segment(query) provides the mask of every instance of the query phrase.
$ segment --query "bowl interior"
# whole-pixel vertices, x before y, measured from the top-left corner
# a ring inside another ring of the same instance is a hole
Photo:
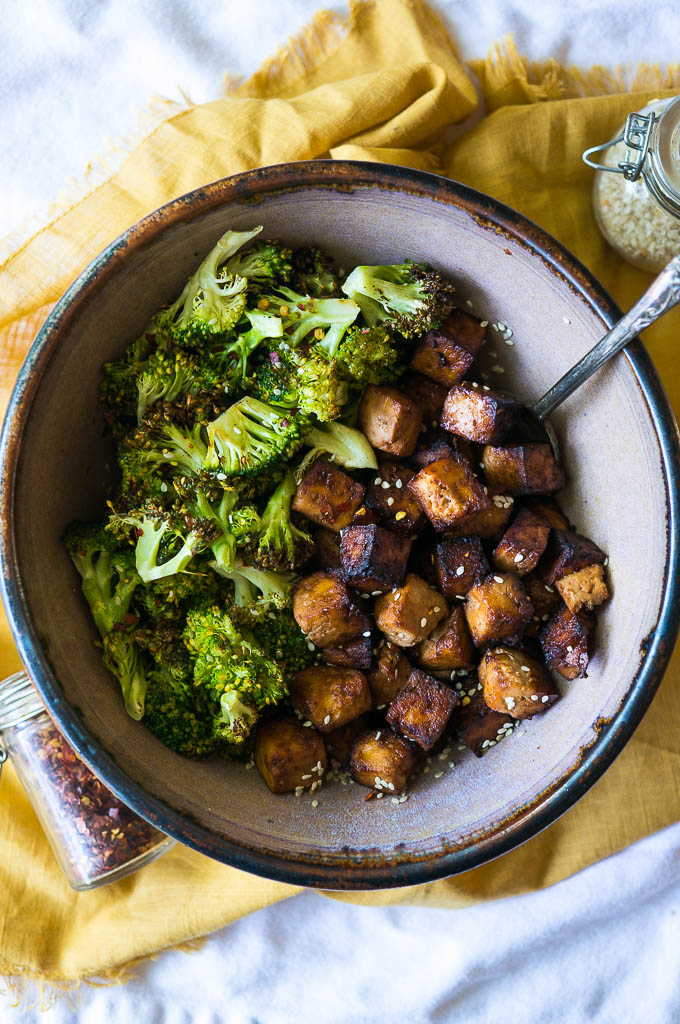
[[[294,245],[315,243],[332,251],[342,265],[397,262],[405,257],[430,261],[456,280],[460,304],[489,322],[482,366],[492,383],[534,400],[601,336],[605,327],[601,311],[522,238],[523,228],[504,230],[463,202],[410,188],[357,180],[350,190],[320,181],[262,192],[258,200],[225,192],[224,201],[206,210],[187,205],[182,218],[129,240],[125,258],[101,268],[54,329],[58,335],[34,392],[21,443],[14,503],[16,555],[21,586],[47,661],[63,692],[59,721],[127,800],[140,808],[140,790],[150,796],[161,825],[216,856],[233,861],[236,847],[291,863],[321,865],[322,885],[369,884],[370,869],[417,861],[435,864],[441,854],[505,837],[569,774],[597,735],[598,725],[618,713],[641,663],[641,645],[658,620],[668,555],[667,500],[659,445],[648,403],[628,358],[620,355],[553,416],[570,482],[561,499],[570,518],[608,553],[614,600],[600,613],[595,657],[587,680],[559,684],[564,698],[480,761],[456,748],[412,784],[408,802],[364,801],[364,789],[333,783],[315,794],[320,806],[312,808],[310,795],[273,797],[254,770],[218,761],[194,763],[178,758],[126,715],[114,680],[103,670],[85,603],[58,537],[69,520],[101,517],[111,455],[96,397],[101,363],[119,355],[156,309],[176,295],[187,275],[225,229],[264,224],[264,233]],[[492,327],[499,322],[512,328],[512,346]],[[55,708],[58,702],[48,682],[43,689]],[[350,868],[340,881],[335,869]],[[115,766],[132,782],[127,788]]]

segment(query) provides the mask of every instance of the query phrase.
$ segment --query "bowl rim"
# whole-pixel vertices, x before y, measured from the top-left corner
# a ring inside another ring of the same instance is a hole
[[[639,667],[620,706],[611,718],[594,723],[596,736],[567,771],[525,807],[470,844],[430,854],[352,864],[349,857],[292,857],[255,850],[221,837],[152,795],[127,775],[84,728],[76,711],[67,703],[44,651],[30,611],[19,570],[14,533],[15,482],[23,435],[40,379],[72,318],[118,270],[128,254],[147,245],[167,229],[234,201],[257,201],[270,194],[318,187],[345,191],[372,188],[385,192],[404,192],[464,209],[483,226],[499,231],[545,263],[550,271],[575,291],[609,328],[623,314],[601,284],[568,249],[532,221],[499,201],[451,179],[402,166],[354,161],[314,160],[268,166],[221,179],[175,199],[138,222],[109,244],[79,275],[52,310],[28,352],[11,395],[0,439],[0,560],[3,572],[1,590],[12,633],[22,660],[57,725],[76,752],[119,798],[152,824],[189,847],[239,869],[281,882],[332,890],[376,889],[419,884],[472,869],[518,847],[554,822],[588,790],[620,753],[650,704],[669,661],[680,622],[680,567],[678,556],[680,525],[680,438],[672,409],[653,363],[638,338],[620,354],[628,362],[647,405],[657,440],[666,494],[668,554],[664,570],[663,593],[654,628],[643,642]]]

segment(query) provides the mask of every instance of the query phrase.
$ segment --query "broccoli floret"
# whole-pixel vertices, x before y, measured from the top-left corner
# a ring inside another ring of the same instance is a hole
[[[184,522],[181,518],[154,504],[148,503],[141,508],[123,513],[113,513],[109,519],[109,529],[118,536],[128,527],[134,529],[135,545],[135,563],[138,574],[145,583],[182,572],[187,568],[194,556],[205,549],[214,532],[212,525],[201,520],[194,523],[190,529],[186,529]]]
[[[208,425],[209,448],[204,464],[207,469],[220,470],[228,476],[250,476],[275,463],[289,458],[301,446],[301,438],[309,423],[309,418],[277,409],[254,398],[246,397],[233,405],[224,413]]]
[[[289,284],[293,271],[292,254],[290,249],[284,247],[275,241],[264,241],[255,244],[245,251],[238,253],[227,261],[227,270],[232,274],[237,275],[259,283],[268,283],[270,287],[274,284]]]
[[[260,529],[260,517],[255,507],[250,505],[236,506],[239,500],[238,489],[227,487],[223,489],[218,500],[213,500],[211,495],[202,489],[200,485],[194,489],[182,510],[187,529],[199,531],[207,548],[213,555],[216,565],[221,569],[229,570],[233,567],[237,550],[245,550],[255,545]]]
[[[370,327],[385,321],[408,339],[438,326],[450,312],[453,306],[454,287],[436,272],[423,264],[406,261],[402,264],[390,266],[357,266],[342,285],[342,291],[359,305],[364,318]]]
[[[291,503],[296,491],[295,476],[290,470],[271,496],[262,515],[256,558],[259,568],[266,570],[289,570],[300,567],[310,558],[314,550],[314,541],[308,533],[297,528],[291,519]]]
[[[282,319],[286,344],[295,349],[312,333],[311,341],[316,340],[316,347],[323,350],[329,358],[333,357],[348,327],[354,322],[360,311],[359,306],[349,298],[318,298],[308,295],[300,294],[284,286],[278,288],[279,295],[267,295],[268,309]]]
[[[175,621],[183,619],[188,605],[213,604],[219,600],[220,586],[213,571],[206,565],[200,565],[197,571],[180,573],[151,581],[136,591],[134,605],[141,613],[154,621]]]
[[[155,340],[153,334],[145,332],[130,345],[120,359],[106,363],[102,368],[102,376],[99,395],[101,403],[108,412],[108,418],[114,430],[115,437],[122,426],[133,420],[136,411],[137,395],[137,379],[155,346]]]
[[[329,456],[330,461],[336,461],[348,469],[378,469],[378,464],[374,451],[364,434],[358,430],[339,422],[319,424],[309,429],[304,437],[304,444],[311,448],[296,471],[296,478],[300,480],[311,463],[320,456]]]
[[[222,577],[231,581],[234,585],[234,606],[241,611],[236,613],[240,621],[260,619],[274,610],[288,607],[291,601],[294,578],[292,573],[265,570],[247,565],[237,558],[232,570],[225,570],[216,563],[212,563],[212,568]]]
[[[224,264],[244,245],[261,231],[263,227],[259,226],[248,232],[226,231],[187,282],[179,298],[169,307],[160,311],[154,319],[153,325],[159,334],[162,347],[170,343],[200,347],[206,342],[210,343],[233,329],[239,321],[246,307],[247,278],[229,273]]]
[[[222,694],[219,704],[219,711],[214,720],[214,727],[216,735],[220,740],[238,749],[246,743],[259,717],[257,709],[243,698],[240,692],[231,688]]]
[[[333,264],[330,256],[315,248],[310,247],[295,249],[292,254],[293,274],[291,286],[301,293],[317,297],[324,297],[336,296],[340,294],[340,282],[333,269]]]
[[[129,613],[132,600],[141,579],[135,568],[134,559],[130,551],[119,547],[111,533],[107,531],[104,524],[88,524],[75,522],[68,527],[63,536],[64,544],[81,578],[83,593],[91,611],[94,622],[103,637],[123,622]]]
[[[232,389],[243,388],[250,372],[248,360],[264,339],[273,339],[283,337],[283,321],[275,314],[257,309],[258,310],[245,310],[245,317],[251,325],[249,329],[233,337],[221,351],[212,353],[211,357],[228,378]]]
[[[290,608],[286,608],[277,611],[272,617],[267,616],[263,619],[252,623],[251,628],[256,640],[270,658],[275,659],[282,671],[285,679],[290,679],[295,673],[304,669],[313,663],[315,656],[314,645],[310,651],[308,640],[298,625]]]
[[[171,407],[181,395],[196,397],[210,397],[213,402],[231,390],[231,383],[227,377],[222,375],[212,362],[181,350],[157,350],[145,362],[137,380],[137,419],[139,424],[147,414],[149,409],[159,402],[165,403],[166,410]]]
[[[368,384],[382,384],[395,380],[403,370],[400,360],[401,354],[397,341],[384,325],[369,327],[353,325],[347,332],[337,351],[337,362],[341,370],[350,380],[353,386],[363,387]]]
[[[144,656],[130,634],[123,629],[115,629],[110,633],[106,634],[102,639],[104,666],[119,680],[127,714],[136,721],[143,719],[148,680]]]
[[[298,351],[271,351],[258,369],[253,382],[253,388],[258,397],[271,404],[285,408],[297,408],[302,412],[316,417],[323,422],[328,422],[338,417],[348,397],[348,387],[340,372],[337,362],[313,351],[307,356]]]
[[[180,755],[194,759],[206,757],[218,748],[219,740],[215,734],[211,712],[206,702],[201,702],[192,690],[174,686],[162,672],[150,670],[143,723],[162,743]]]

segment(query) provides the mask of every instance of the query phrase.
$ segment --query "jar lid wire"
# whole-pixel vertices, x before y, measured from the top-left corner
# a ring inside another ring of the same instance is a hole
[[[5,729],[16,726],[36,716],[45,710],[44,704],[32,684],[26,672],[21,671],[8,677],[0,682],[0,734]]]

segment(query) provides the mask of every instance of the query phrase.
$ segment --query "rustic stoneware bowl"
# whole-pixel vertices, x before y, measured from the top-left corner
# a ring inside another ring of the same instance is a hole
[[[85,271],[56,306],[28,356],[13,396],[2,441],[4,597],[22,658],[59,726],[86,762],[134,809],[179,840],[226,863],[273,878],[324,888],[367,888],[412,884],[468,869],[515,847],[555,820],[587,790],[620,751],[651,701],[666,665],[677,629],[678,431],[655,371],[639,341],[612,361],[553,417],[570,479],[562,500],[571,519],[608,552],[614,598],[600,614],[596,650],[588,680],[560,685],[565,698],[481,761],[455,751],[456,768],[436,779],[434,770],[413,782],[408,803],[364,801],[365,790],[333,784],[321,790],[317,809],[308,797],[272,796],[255,771],[217,761],[193,763],[175,756],[125,713],[115,681],[102,668],[93,628],[72,567],[59,541],[69,520],[101,517],[111,452],[96,399],[101,363],[118,356],[160,305],[174,298],[197,262],[225,229],[264,224],[264,233],[295,245],[315,243],[332,251],[344,265],[395,262],[407,257],[429,261],[456,279],[461,304],[489,321],[486,367],[494,381],[533,401],[603,334],[620,313],[599,284],[555,240],[510,209],[461,185],[423,173],[385,166],[321,161],[263,169],[215,183],[169,204],[126,232]],[[514,331],[512,348],[490,326],[500,320]]]

